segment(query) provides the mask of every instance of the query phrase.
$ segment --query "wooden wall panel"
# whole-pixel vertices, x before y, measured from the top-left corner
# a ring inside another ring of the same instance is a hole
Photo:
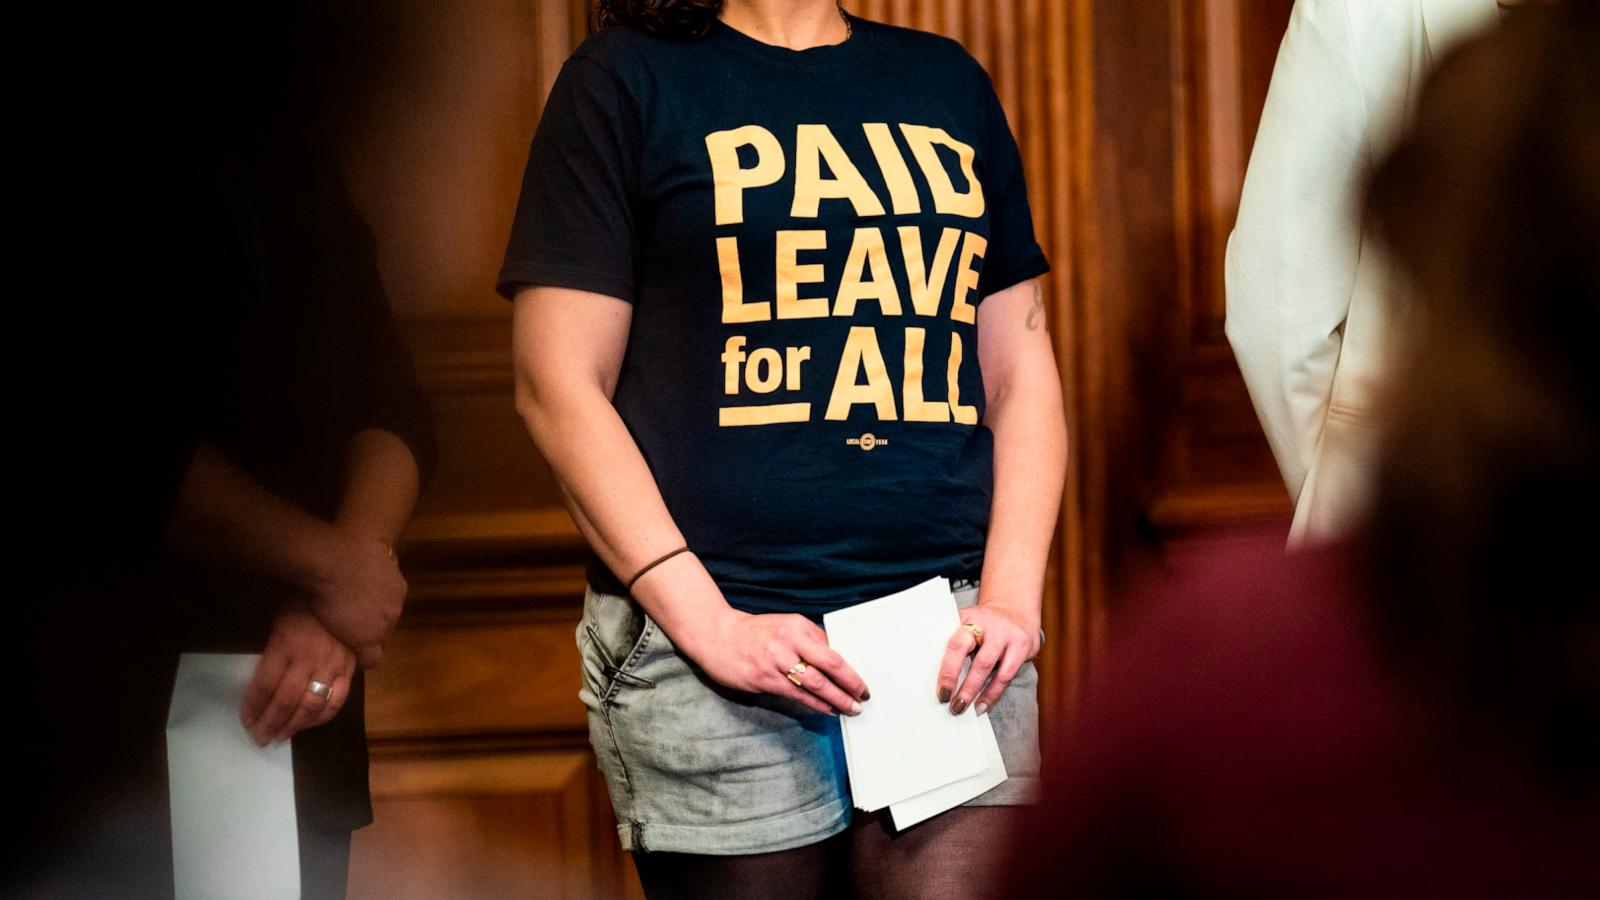
[[[1292,0],[1186,0],[1174,4],[1175,145],[1176,187],[1173,208],[1179,265],[1175,294],[1188,332],[1174,335],[1168,346],[1176,368],[1171,381],[1177,392],[1170,416],[1160,431],[1163,440],[1156,495],[1147,503],[1146,517],[1155,530],[1176,537],[1219,524],[1249,520],[1287,529],[1289,504],[1224,334],[1225,302],[1223,263],[1254,132]]]
[[[413,590],[406,615],[369,680],[368,715],[376,823],[358,834],[353,850],[351,895],[357,897],[639,897],[631,865],[618,847],[609,801],[588,750],[574,634],[582,595],[582,543],[563,507],[553,478],[513,410],[508,303],[492,292],[539,109],[561,65],[584,32],[588,7],[579,1],[487,0],[373,2],[355,4],[360,34],[383,36],[365,96],[354,97],[338,125],[351,189],[379,240],[381,272],[411,343],[421,381],[433,405],[440,464],[408,532],[401,556]]]
[[[371,768],[376,823],[356,834],[350,895],[352,899],[415,900],[529,897],[574,900],[592,897],[642,897],[636,881],[620,863],[615,834],[597,834],[595,820],[611,821],[605,812],[608,802],[587,752],[475,753],[444,757],[381,760]]]
[[[367,704],[368,731],[373,740],[401,738],[554,732],[580,733],[585,727],[584,710],[577,698],[580,681],[579,659],[570,618],[562,613],[552,621],[506,621],[499,617],[468,625],[425,625],[398,630],[385,650],[390,662],[372,674]]]

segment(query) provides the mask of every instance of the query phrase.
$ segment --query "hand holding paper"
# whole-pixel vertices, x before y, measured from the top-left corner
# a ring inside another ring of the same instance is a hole
[[[304,606],[290,606],[276,616],[268,642],[246,690],[241,708],[241,721],[259,747],[273,740],[286,740],[301,730],[326,723],[336,714],[348,696],[356,666],[356,655],[334,637]],[[331,686],[326,699],[307,690],[312,680]]]
[[[1031,612],[993,602],[987,602],[960,610],[961,627],[953,635],[951,644],[946,650],[938,681],[940,698],[949,702],[952,713],[959,714],[972,705],[980,716],[995,704],[1023,665],[1037,654],[1042,639],[1036,603]]]
[[[949,636],[960,625],[957,610],[947,579],[936,578],[900,593],[828,614],[824,620],[830,644],[873,686],[873,700],[860,716],[842,720],[850,787],[857,807],[870,812],[891,805],[898,825],[905,827],[972,798],[1005,779],[991,725],[969,710],[956,717],[937,699],[934,688]],[[898,804],[917,801],[902,809]]]

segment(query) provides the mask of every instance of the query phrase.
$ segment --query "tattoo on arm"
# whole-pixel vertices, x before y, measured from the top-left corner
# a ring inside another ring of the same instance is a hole
[[[1028,331],[1037,331],[1044,323],[1044,307],[1041,286],[1036,282],[1033,288],[1034,302],[1027,315],[1025,324]]]

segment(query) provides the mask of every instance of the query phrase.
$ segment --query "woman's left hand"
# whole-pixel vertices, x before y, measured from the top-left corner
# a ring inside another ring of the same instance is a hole
[[[983,603],[960,610],[961,625],[949,639],[936,686],[940,703],[949,703],[952,715],[959,715],[975,702],[976,713],[982,715],[997,702],[1023,665],[1038,653],[1040,641],[1037,617],[997,602]],[[963,661],[977,651],[964,678],[960,675]],[[981,640],[966,626],[974,626],[981,631]]]

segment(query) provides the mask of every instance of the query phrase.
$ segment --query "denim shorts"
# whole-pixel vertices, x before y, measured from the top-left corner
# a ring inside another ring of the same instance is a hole
[[[838,718],[812,712],[785,698],[735,691],[716,683],[678,651],[659,627],[632,599],[587,589],[577,637],[583,668],[580,698],[587,708],[590,738],[613,803],[623,849],[721,855],[766,853],[808,845],[842,831],[850,824],[852,809]],[[989,711],[1009,778],[968,805],[1023,805],[1037,802],[1039,791],[1037,672],[1032,662],[1025,664],[998,703]],[[955,582],[957,605],[964,607],[977,603],[976,582]]]

